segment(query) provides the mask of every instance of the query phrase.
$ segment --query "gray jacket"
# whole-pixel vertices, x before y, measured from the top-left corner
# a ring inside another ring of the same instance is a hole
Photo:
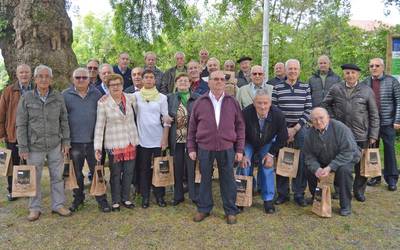
[[[380,83],[380,106],[379,110],[380,118],[380,122],[381,126],[392,125],[395,123],[400,124],[400,84],[398,80],[392,76],[383,74],[379,79]],[[372,78],[368,76],[363,82],[372,88]]]
[[[351,94],[347,93],[346,87],[344,82],[333,85],[321,104],[321,106],[327,109],[331,116],[347,125],[352,131],[355,137],[356,141],[366,141],[369,139],[377,139],[379,134],[379,117],[378,110],[372,89],[365,84],[361,83],[358,83]]]
[[[63,97],[59,91],[50,88],[47,99],[44,103],[39,97],[36,90],[29,91],[21,98],[18,105],[16,121],[17,133],[17,137],[19,152],[25,153],[30,152],[47,152],[57,147],[60,143],[64,146],[70,146],[70,135],[67,112]]]
[[[166,95],[170,93],[173,93],[174,91],[175,80],[177,67],[176,66],[171,68],[166,71],[165,72],[163,76],[161,85],[160,90],[160,92]],[[184,66],[184,72],[187,72],[187,68],[188,67]]]
[[[329,165],[334,172],[341,166],[353,168],[354,164],[358,162],[360,159],[361,152],[355,141],[350,129],[341,122],[333,119],[331,119],[326,130],[322,136],[315,128],[309,129],[305,138],[303,150],[305,157],[305,163],[308,169],[314,174],[319,167],[323,168]]]
[[[320,72],[319,70],[312,75],[308,81],[308,83],[310,86],[311,93],[312,99],[312,103],[313,107],[319,106],[325,96],[328,92],[331,87],[336,83],[337,83],[341,82],[341,78],[330,69],[329,70],[325,80],[325,85],[322,84],[322,79],[320,76]]]

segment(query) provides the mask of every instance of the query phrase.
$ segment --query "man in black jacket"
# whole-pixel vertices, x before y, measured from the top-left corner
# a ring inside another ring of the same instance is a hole
[[[247,175],[252,175],[254,164],[254,159],[258,157],[260,177],[261,195],[264,202],[265,213],[274,213],[275,209],[273,204],[273,200],[275,193],[274,157],[277,156],[279,149],[284,146],[288,138],[288,133],[286,127],[285,115],[275,106],[271,105],[270,93],[264,89],[257,90],[252,104],[246,107],[243,111],[244,119],[246,124],[245,137],[246,139],[245,144],[244,155],[241,166],[238,170],[238,174]]]
[[[326,177],[331,172],[335,172],[335,181],[339,186],[340,208],[340,215],[346,216],[351,214],[351,188],[353,180],[352,171],[355,164],[360,160],[360,151],[349,128],[344,125],[343,123],[329,118],[328,112],[324,108],[316,107],[311,113],[312,128],[308,132],[305,141],[303,151],[305,158],[305,162],[308,169],[311,173],[309,177],[310,192],[314,195],[317,184],[317,178]]]

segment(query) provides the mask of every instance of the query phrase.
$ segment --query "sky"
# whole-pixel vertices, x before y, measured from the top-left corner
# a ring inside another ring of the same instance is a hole
[[[376,20],[395,25],[396,24],[400,24],[400,12],[394,8],[390,9],[392,13],[388,16],[384,16],[384,7],[383,0],[350,0],[352,6],[351,9],[351,19],[356,20]],[[103,15],[111,11],[111,7],[108,0],[72,0],[73,6],[79,6],[79,13],[82,17],[89,12],[92,12],[99,15]],[[76,18],[72,16],[71,17],[76,24]],[[208,0],[212,2],[216,0]]]

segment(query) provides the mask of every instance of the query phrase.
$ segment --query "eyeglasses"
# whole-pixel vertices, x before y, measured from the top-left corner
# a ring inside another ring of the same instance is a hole
[[[74,79],[79,80],[87,80],[88,78],[88,76],[75,76]]]
[[[119,87],[123,85],[121,84],[111,84],[110,83],[109,88],[114,87]]]
[[[261,76],[264,74],[260,72],[253,72],[252,75],[256,76],[259,75],[257,76]]]
[[[92,67],[90,66],[86,68],[89,70],[98,70],[98,67]]]
[[[217,81],[225,81],[225,78],[213,78],[210,80]]]
[[[375,68],[373,67],[378,68],[381,66],[377,64],[372,64],[368,66],[371,68]]]

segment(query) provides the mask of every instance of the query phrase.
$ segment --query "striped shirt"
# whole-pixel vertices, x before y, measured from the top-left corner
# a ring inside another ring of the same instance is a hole
[[[309,85],[298,81],[292,86],[285,82],[281,82],[274,86],[272,93],[272,103],[275,105],[284,113],[288,127],[292,127],[298,123],[302,126],[308,122],[310,114],[312,107],[312,102],[310,89]]]

